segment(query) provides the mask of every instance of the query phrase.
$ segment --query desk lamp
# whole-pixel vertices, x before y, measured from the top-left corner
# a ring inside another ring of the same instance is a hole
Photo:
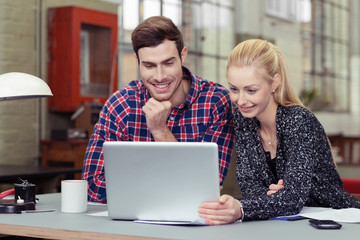
[[[9,72],[11,73],[0,74],[0,101],[9,100],[26,99],[31,98],[46,97],[53,96],[52,92],[48,86],[44,81],[39,78],[29,74],[17,72]]]
[[[44,81],[39,78],[29,74],[17,72],[9,72],[11,73],[0,74],[0,101],[15,100],[34,98],[45,97],[53,96],[53,95],[49,87]],[[18,212],[22,210],[29,210],[35,209],[35,203],[31,203],[33,202],[19,204],[13,201],[1,200],[0,201],[0,213],[11,213]],[[0,193],[0,199],[1,199],[7,195],[14,194],[14,189],[13,189]]]

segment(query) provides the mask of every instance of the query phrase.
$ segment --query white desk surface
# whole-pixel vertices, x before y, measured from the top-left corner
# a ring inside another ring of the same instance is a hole
[[[0,234],[4,234],[26,236],[53,239],[123,239],[131,240],[138,239],[204,239],[209,240],[214,239],[218,240],[225,239],[250,239],[254,240],[258,239],[265,240],[263,239],[309,240],[313,239],[320,240],[324,239],[329,240],[334,239],[359,239],[360,235],[360,224],[344,224],[340,230],[319,230],[315,229],[309,225],[308,220],[304,220],[292,222],[275,220],[259,221],[254,221],[218,226],[178,226],[158,225],[135,223],[131,221],[115,221],[105,217],[91,216],[87,214],[106,210],[106,206],[101,206],[89,205],[88,213],[73,214],[60,212],[60,193],[37,196],[40,200],[36,207],[38,209],[57,209],[57,212],[16,214],[0,214]]]

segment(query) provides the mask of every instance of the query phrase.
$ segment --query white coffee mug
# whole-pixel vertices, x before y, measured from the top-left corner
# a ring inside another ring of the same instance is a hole
[[[62,212],[71,213],[77,213],[86,212],[87,210],[87,196],[88,182],[85,180],[62,180],[61,183],[61,210]]]

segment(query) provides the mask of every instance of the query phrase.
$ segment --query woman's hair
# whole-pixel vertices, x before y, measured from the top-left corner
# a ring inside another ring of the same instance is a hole
[[[277,47],[271,43],[260,39],[251,39],[240,43],[233,49],[228,58],[227,70],[230,67],[250,67],[270,81],[274,81],[274,75],[279,74],[281,78],[280,83],[274,94],[275,102],[285,107],[296,105],[304,106],[298,96],[290,85],[288,72],[288,68],[285,57]]]
[[[181,56],[181,52],[184,46],[182,34],[175,24],[169,18],[162,16],[154,16],[148,18],[139,24],[134,30],[131,35],[133,50],[138,58],[138,49],[145,47],[153,47],[158,45],[162,43],[166,39],[170,40],[175,42],[180,58]]]

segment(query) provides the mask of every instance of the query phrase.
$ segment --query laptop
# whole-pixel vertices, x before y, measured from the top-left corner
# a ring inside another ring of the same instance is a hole
[[[200,142],[123,142],[110,141],[104,143],[103,148],[108,214],[111,219],[126,220],[136,220],[140,222],[178,224],[203,224],[204,220],[199,218],[197,210],[203,201],[217,201],[220,194],[219,184],[218,146],[214,143]]]

